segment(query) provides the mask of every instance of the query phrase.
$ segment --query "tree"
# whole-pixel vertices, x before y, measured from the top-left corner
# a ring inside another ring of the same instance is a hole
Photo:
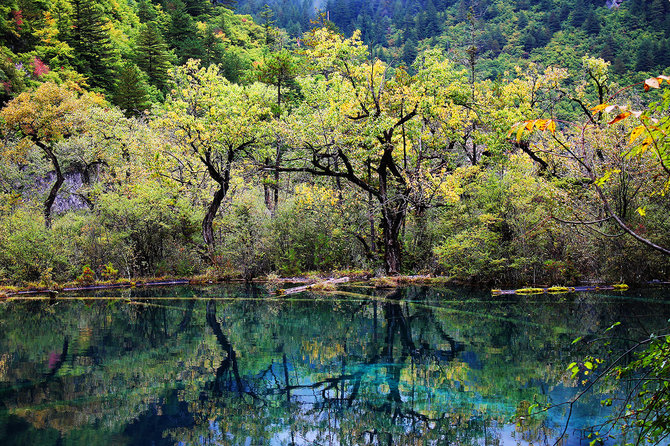
[[[88,117],[94,108],[99,108],[102,101],[99,97],[65,86],[59,86],[53,83],[48,82],[40,85],[36,90],[23,93],[9,103],[0,113],[3,119],[4,132],[15,133],[21,140],[11,148],[16,152],[7,154],[25,160],[27,151],[36,146],[53,168],[55,179],[43,204],[43,210],[46,228],[51,226],[51,208],[65,179],[61,163],[66,151],[61,142],[89,131],[91,124]]]
[[[72,0],[72,13],[71,28],[68,38],[68,42],[73,49],[73,64],[81,74],[88,76],[91,86],[108,90],[112,90],[118,57],[114,48],[107,26],[108,19],[104,16],[101,6],[92,0]]]
[[[409,68],[414,62],[418,54],[417,49],[417,43],[412,37],[408,38],[403,46],[402,57],[402,62]]]
[[[204,34],[202,44],[204,52],[202,62],[206,66],[207,66],[213,63],[219,63],[222,61],[224,52],[224,46],[217,29],[210,24],[209,24],[202,30]]]
[[[197,28],[194,23],[193,18],[187,13],[186,6],[181,0],[176,0],[172,3],[173,8],[170,12],[171,19],[169,28],[167,32],[167,37],[170,43],[170,47],[174,50],[179,64],[184,64],[189,58],[198,59],[202,59],[204,52],[202,45],[198,38]]]
[[[119,74],[119,78],[116,85],[113,100],[114,104],[126,112],[126,115],[137,115],[148,109],[151,104],[149,99],[148,90],[149,87],[142,72],[138,69],[136,65],[128,61],[121,69]]]
[[[274,41],[274,32],[273,27],[275,23],[274,19],[274,13],[268,4],[266,3],[263,8],[259,15],[260,15],[265,32],[265,45],[269,47]]]
[[[211,13],[212,9],[212,3],[208,0],[186,0],[184,1],[188,14],[194,17],[206,16]]]
[[[172,56],[158,26],[155,22],[150,22],[141,26],[137,40],[136,53],[135,57],[138,67],[146,73],[151,83],[160,89],[165,89],[168,79],[168,71],[171,67]]]
[[[549,139],[540,141],[551,162],[559,165],[559,175],[570,178],[573,183],[583,185],[583,189],[578,191],[578,206],[572,206],[574,217],[569,220],[556,216],[553,217],[567,224],[584,226],[609,237],[628,235],[655,251],[670,256],[670,250],[664,231],[657,235],[661,242],[652,240],[649,228],[640,221],[647,215],[647,207],[656,208],[658,195],[663,194],[670,183],[670,141],[667,136],[670,122],[666,112],[670,101],[670,90],[666,88],[660,101],[652,103],[646,110],[638,111],[627,105],[609,104],[616,94],[608,99],[605,96],[608,64],[602,60],[584,58],[585,69],[598,93],[596,104],[588,108],[584,102],[580,102],[586,116],[582,122],[564,124],[564,128],[558,129],[556,119],[541,119],[525,121],[516,126],[517,141],[521,141],[523,136],[536,130],[550,133]],[[644,80],[645,90],[659,88],[663,81],[670,81],[666,75]],[[619,127],[630,116],[638,117],[640,124],[623,132]],[[606,234],[609,222],[619,230],[619,234]],[[584,210],[585,200],[591,200],[592,208]]]
[[[185,66],[175,69],[173,75],[174,89],[158,112],[154,125],[170,135],[171,145],[167,147],[163,160],[167,174],[186,187],[200,187],[198,177],[204,168],[207,187],[213,182],[214,190],[202,223],[202,233],[209,257],[214,260],[216,245],[213,228],[213,223],[220,206],[230,190],[234,169],[239,167],[243,159],[251,157],[251,151],[261,143],[265,124],[270,115],[270,99],[266,90],[256,85],[245,87],[232,84],[221,75],[218,66],[212,65],[207,68],[201,68],[198,61],[190,60]]]
[[[141,23],[145,23],[153,21],[157,19],[157,13],[156,8],[150,0],[140,0],[137,4],[137,12],[138,18]]]
[[[262,63],[257,64],[255,74],[257,79],[261,82],[274,86],[276,89],[276,104],[273,108],[274,114],[277,118],[282,115],[282,104],[287,91],[294,91],[298,90],[295,79],[301,66],[298,60],[287,48],[280,51],[267,55]],[[274,182],[269,189],[266,184],[266,204],[268,208],[272,210],[276,209],[279,199],[279,170],[274,169]],[[283,153],[281,141],[277,138],[276,145],[276,150],[274,162],[276,167],[280,166]],[[267,166],[271,163],[269,158],[264,161]],[[270,198],[270,188],[274,192]],[[285,89],[283,94],[282,88]]]
[[[426,87],[422,80],[434,78],[435,82],[450,81],[449,74],[434,76],[428,72],[446,69],[447,64],[431,63],[413,78],[400,68],[392,75],[389,68],[379,61],[367,60],[368,50],[359,39],[359,32],[347,39],[324,28],[317,28],[305,40],[310,48],[305,52],[314,75],[298,79],[305,99],[300,109],[292,116],[287,118],[288,130],[285,138],[292,143],[296,153],[289,158],[306,161],[303,165],[284,166],[279,170],[307,172],[315,175],[345,180],[375,200],[381,215],[380,223],[383,240],[384,266],[389,274],[398,274],[401,269],[400,232],[408,210],[415,198],[440,196],[443,190],[445,197],[453,198],[449,187],[445,187],[439,174],[446,164],[447,154],[443,147],[422,143],[430,132],[421,122],[421,112],[430,107],[430,99],[424,94]]]

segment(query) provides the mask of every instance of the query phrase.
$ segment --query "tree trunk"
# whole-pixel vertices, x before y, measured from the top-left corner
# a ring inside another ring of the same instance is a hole
[[[222,201],[226,194],[226,188],[221,184],[215,193],[203,220],[202,225],[203,237],[208,250],[209,255],[213,259],[215,248],[215,244],[213,230],[213,221],[220,207]]]
[[[41,143],[36,143],[45,153],[53,165],[56,176],[56,181],[52,186],[49,194],[44,203],[44,210],[45,224],[46,228],[50,228],[52,223],[51,218],[51,209],[61,187],[64,182],[64,178],[57,158],[51,149],[51,148]]]
[[[383,207],[382,214],[382,231],[384,243],[384,260],[386,273],[390,275],[395,275],[399,274],[401,267],[401,249],[399,240],[400,230],[405,214],[404,208],[397,210],[396,209],[390,210]]]
[[[277,210],[279,201],[279,197],[280,175],[279,166],[281,165],[282,157],[281,145],[279,140],[277,140],[276,153],[274,174],[273,195],[274,200],[273,207],[273,214]]]
[[[267,177],[265,177],[265,181],[263,181],[264,199],[266,207],[270,212],[274,213],[273,204],[273,199],[272,197],[273,193],[273,189],[267,180]],[[265,165],[268,166],[270,162],[270,158],[266,156],[265,161]]]

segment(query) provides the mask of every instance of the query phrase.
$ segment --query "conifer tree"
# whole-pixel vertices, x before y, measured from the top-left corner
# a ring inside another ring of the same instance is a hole
[[[114,104],[123,110],[127,116],[138,115],[151,106],[148,93],[148,85],[141,70],[134,63],[128,62],[120,69],[113,99]]]
[[[652,69],[655,64],[654,57],[654,45],[650,38],[646,38],[642,40],[642,41],[640,46],[638,50],[636,64],[636,70],[641,71],[648,71]]]
[[[153,4],[148,0],[139,0],[137,8],[137,15],[141,23],[145,23],[150,22],[156,20],[157,16],[156,10]]]
[[[260,15],[265,32],[265,44],[269,46],[274,40],[272,29],[275,23],[273,19],[274,13],[268,4],[266,3],[261,11]]]
[[[170,12],[171,22],[167,35],[171,47],[174,51],[177,58],[177,63],[181,65],[185,63],[188,59],[203,59],[204,51],[202,44],[198,39],[197,29],[192,18],[188,13],[185,4],[180,0],[176,0],[173,4],[173,8]]]
[[[582,26],[584,30],[588,33],[593,35],[597,35],[600,31],[600,25],[598,19],[595,14],[593,9],[590,9],[587,14],[586,18]]]
[[[168,71],[171,66],[171,61],[172,57],[170,53],[167,45],[158,27],[153,21],[142,26],[137,40],[136,61],[139,68],[146,73],[151,83],[160,89],[164,89],[168,78]]]
[[[100,6],[93,0],[72,0],[72,23],[70,32],[67,40],[74,51],[74,57],[73,64],[81,74],[87,75],[90,86],[96,88],[102,88],[108,91],[112,89],[115,76],[114,75],[118,59],[113,46],[109,32],[105,28],[107,20]]]
[[[576,0],[574,7],[572,11],[571,20],[571,24],[575,27],[579,27],[583,24],[587,17],[588,13],[586,4],[584,0]]]
[[[187,13],[193,17],[198,17],[210,14],[212,11],[212,6],[209,0],[185,0],[185,5]]]
[[[417,50],[417,43],[411,36],[405,43],[403,47],[402,58],[403,62],[405,63],[407,67],[411,66],[415,60],[418,53]]]
[[[204,66],[207,66],[213,63],[219,63],[222,61],[224,53],[224,48],[221,39],[217,36],[215,28],[209,23],[205,29],[205,35],[202,41],[203,53],[202,61]]]

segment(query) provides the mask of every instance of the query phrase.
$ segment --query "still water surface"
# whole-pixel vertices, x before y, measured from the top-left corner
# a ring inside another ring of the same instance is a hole
[[[631,293],[581,293],[557,296],[499,296],[445,287],[415,287],[383,291],[356,286],[325,298],[306,293],[286,298],[269,297],[265,288],[235,285],[203,288],[184,287],[117,291],[55,300],[17,300],[0,303],[0,445],[356,445],[360,444],[415,445],[431,444],[524,445],[553,444],[565,428],[565,405],[529,420],[527,407],[534,402],[567,402],[581,387],[565,373],[566,365],[587,353],[571,343],[574,338],[600,332],[616,321],[634,330],[666,322],[670,308],[660,292]],[[588,395],[574,411],[562,445],[588,444],[585,434],[606,415],[599,403],[601,395]]]

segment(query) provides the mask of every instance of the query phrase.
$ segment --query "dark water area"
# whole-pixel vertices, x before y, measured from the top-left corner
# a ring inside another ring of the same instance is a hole
[[[533,402],[558,404],[569,400],[585,387],[566,372],[567,364],[593,353],[586,342],[571,344],[578,335],[588,339],[620,320],[622,336],[634,339],[667,323],[670,312],[670,294],[663,290],[528,296],[494,296],[471,290],[442,287],[413,287],[384,291],[352,286],[325,297],[305,293],[283,298],[271,297],[263,286],[232,285],[121,290],[59,297],[55,300],[12,300],[0,303],[0,445],[392,445],[552,445],[565,429],[562,445],[588,444],[589,427],[603,421],[608,409],[600,406],[601,394],[589,391],[575,408],[565,430],[567,406],[560,406],[530,418],[527,409]]]

